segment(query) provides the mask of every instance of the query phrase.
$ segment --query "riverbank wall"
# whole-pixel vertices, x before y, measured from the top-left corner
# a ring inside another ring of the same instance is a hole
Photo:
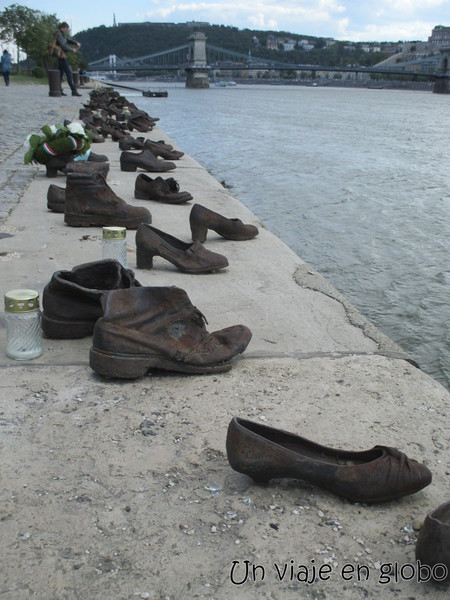
[[[201,376],[156,372],[134,381],[105,380],[94,373],[88,363],[91,340],[44,340],[44,352],[40,358],[22,364],[0,355],[2,479],[0,527],[2,540],[0,593],[4,599],[47,598],[181,598],[358,598],[417,597],[445,599],[445,589],[420,583],[401,565],[415,565],[414,550],[418,531],[426,513],[448,499],[449,472],[447,419],[450,397],[443,387],[414,366],[403,351],[368,322],[339,292],[267,229],[192,157],[184,155],[170,175],[195,197],[192,203],[180,207],[133,199],[135,173],[120,171],[118,145],[109,139],[93,149],[110,157],[109,186],[126,202],[150,209],[155,226],[187,242],[190,238],[189,215],[193,202],[260,227],[258,237],[246,242],[229,242],[209,232],[206,248],[226,255],[230,266],[222,272],[200,276],[181,273],[163,259],[155,258],[153,270],[136,270],[134,232],[128,232],[128,263],[143,286],[175,285],[184,289],[208,320],[210,331],[242,322],[252,330],[253,340],[228,373]],[[9,175],[1,182],[0,293],[20,287],[42,290],[55,271],[101,258],[101,228],[68,228],[61,215],[46,211],[46,196],[49,183],[65,186],[65,178],[46,179],[43,167],[23,166],[23,139],[44,124],[75,117],[86,98],[49,98],[46,86],[3,90],[3,109],[17,119],[8,132],[8,151],[3,150],[0,159]],[[318,443],[342,449],[362,450],[381,444],[396,447],[431,468],[433,484],[416,494],[378,505],[357,505],[302,481],[273,481],[265,487],[230,469],[225,452],[226,426],[235,415],[300,434]],[[168,139],[162,126],[145,135],[149,139]],[[1,315],[0,346],[5,349],[4,319]],[[311,569],[330,565],[324,578]],[[246,565],[257,569],[246,578]]]

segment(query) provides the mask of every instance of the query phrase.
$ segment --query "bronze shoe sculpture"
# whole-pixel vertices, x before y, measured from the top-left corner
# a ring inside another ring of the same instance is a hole
[[[123,135],[118,141],[120,150],[127,151],[135,149],[139,150],[144,149],[144,143],[130,135]]]
[[[102,298],[103,316],[96,322],[90,354],[90,366],[98,374],[105,377],[133,379],[143,376],[152,368],[195,374],[217,373],[231,370],[231,359],[246,349],[252,335],[249,329],[243,325],[236,325],[210,333],[206,329],[204,316],[190,301],[186,291],[173,287],[145,287],[111,291]]]
[[[164,159],[171,160],[177,160],[184,156],[184,152],[172,149],[169,150],[165,145],[159,142],[155,142],[149,139],[146,139],[144,145],[144,147],[152,152],[155,156],[159,156]]]
[[[109,290],[136,287],[141,285],[135,278],[133,271],[124,268],[118,261],[110,259],[77,265],[71,271],[63,270],[55,272],[43,292],[43,305],[42,328],[44,335],[49,338],[58,339],[73,339],[85,337],[92,334],[96,320],[103,315],[103,311],[100,300],[104,293]]]
[[[358,452],[334,449],[320,445],[294,434],[240,418],[233,418],[228,427],[226,446],[229,463],[234,470],[247,475],[257,482],[264,483],[273,478],[296,478],[305,480],[322,487],[353,502],[369,503],[386,501],[417,492],[431,483],[432,475],[428,468],[394,448],[383,446],[376,446],[369,450]]]
[[[420,561],[422,565],[427,565],[431,568],[432,580],[439,582],[450,582],[450,500],[429,513],[427,515],[419,533],[416,545],[416,559]]]
[[[153,153],[146,149],[145,149],[138,153],[134,153],[126,151],[122,152],[120,159],[120,166],[122,171],[134,171],[138,168],[151,172],[163,172],[175,169],[176,165],[172,162],[161,160],[155,157]]]
[[[45,165],[46,169],[46,176],[49,178],[53,178],[57,176],[59,171],[64,173],[67,166],[69,164],[73,161],[74,157],[73,153],[71,151],[70,153],[55,155],[57,156],[51,156]]]
[[[169,261],[181,271],[187,273],[195,274],[200,273],[209,273],[227,267],[229,263],[226,257],[220,254],[209,251],[199,242],[186,243],[148,224],[143,224],[138,227],[136,235],[136,260],[137,268],[142,269],[149,269],[153,268],[153,256],[159,256]]]
[[[76,161],[72,161],[67,164],[64,170],[64,174],[73,173],[90,173],[101,172],[106,180],[109,170],[110,166],[108,162],[98,162]]]
[[[255,225],[245,224],[239,219],[235,218],[227,218],[199,204],[194,204],[189,217],[192,239],[202,242],[206,241],[208,229],[211,229],[226,239],[238,241],[251,239],[260,233]]]
[[[109,161],[108,157],[106,155],[102,155],[94,153],[91,151],[89,154],[88,158],[88,162],[94,162],[105,163]]]
[[[136,199],[152,200],[169,204],[179,204],[184,203],[193,199],[192,195],[188,192],[180,192],[178,182],[173,178],[164,179],[161,177],[151,178],[147,175],[142,173],[137,176],[135,183],[135,188],[134,195]]]
[[[48,189],[47,196],[47,207],[50,211],[58,213],[64,213],[65,207],[65,188],[51,184]]]
[[[151,223],[151,213],[145,208],[137,207],[129,205],[114,193],[101,173],[78,173],[74,172],[67,175],[65,211],[64,222],[70,226],[120,226],[135,230],[141,223]]]

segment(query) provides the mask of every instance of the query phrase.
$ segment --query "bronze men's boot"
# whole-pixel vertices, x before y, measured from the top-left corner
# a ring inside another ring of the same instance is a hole
[[[115,194],[107,184],[105,179],[101,173],[73,173],[67,175],[65,215],[65,223],[70,226],[120,226],[135,230],[141,223],[151,223],[151,214],[146,208],[136,207],[129,205]]]
[[[231,369],[231,359],[246,349],[252,335],[249,329],[243,325],[236,325],[211,333],[206,330],[204,316],[190,301],[186,291],[174,287],[144,287],[110,291],[103,297],[102,303],[104,314],[97,322],[93,334],[93,345],[90,352],[90,366],[97,374],[107,377],[131,379],[143,376],[152,368],[189,373],[201,374],[222,372]]]
[[[42,327],[44,335],[49,338],[58,339],[71,339],[80,338],[91,335],[96,321],[103,313],[100,300],[104,293],[109,290],[136,287],[141,285],[135,278],[133,271],[124,268],[118,261],[111,259],[106,259],[76,266],[70,271],[63,270],[55,272],[43,292],[43,310]]]

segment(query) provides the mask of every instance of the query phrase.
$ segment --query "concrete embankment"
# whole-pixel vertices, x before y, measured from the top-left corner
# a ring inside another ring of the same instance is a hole
[[[248,242],[230,242],[210,232],[205,247],[229,257],[228,270],[202,276],[183,274],[165,260],[155,257],[153,270],[136,270],[134,232],[128,232],[128,264],[144,286],[176,285],[186,290],[191,300],[206,316],[210,331],[241,322],[254,332],[249,347],[228,373],[205,376],[185,376],[175,373],[155,373],[135,381],[103,380],[88,367],[90,340],[45,340],[42,357],[26,363],[14,362],[0,353],[1,388],[0,441],[2,451],[0,505],[1,559],[0,597],[7,599],[144,598],[273,598],[446,598],[448,590],[416,582],[414,551],[416,536],[426,514],[449,498],[449,392],[410,363],[402,350],[371,325],[324,279],[277,238],[192,158],[184,155],[170,175],[201,204],[224,215],[259,225],[260,235]],[[297,433],[322,444],[337,448],[363,450],[378,444],[393,446],[430,467],[433,483],[419,493],[379,505],[356,505],[303,481],[274,482],[264,487],[231,470],[225,452],[226,429],[232,416],[240,416]],[[55,271],[101,258],[101,229],[66,227],[62,215],[46,211],[46,196],[49,183],[65,186],[65,177],[48,180],[42,167],[26,167],[33,177],[28,188],[24,179],[13,210],[4,205],[0,244],[1,293],[20,287],[42,290]],[[49,121],[75,117],[84,98],[48,98],[46,87],[10,89],[2,95],[4,114],[14,114],[14,104],[30,108],[18,128],[31,127],[1,157],[11,171],[2,193],[15,183],[14,168],[26,178],[21,139]],[[190,205],[173,206],[133,199],[136,173],[120,172],[118,145],[109,140],[93,148],[110,158],[109,186],[128,203],[150,208],[155,226],[188,242]],[[146,134],[150,139],[167,139],[162,128]],[[319,566],[331,565],[326,578],[318,575]],[[1,329],[1,348],[5,347],[4,325]],[[251,565],[257,565],[254,583]],[[246,583],[246,564],[251,566]]]

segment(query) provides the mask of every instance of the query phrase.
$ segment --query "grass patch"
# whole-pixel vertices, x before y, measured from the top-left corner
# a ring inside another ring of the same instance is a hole
[[[41,78],[37,78],[30,75],[24,74],[19,74],[11,73],[10,78],[11,84],[16,84],[23,85],[28,84],[39,85],[48,84],[48,80],[47,77]]]

